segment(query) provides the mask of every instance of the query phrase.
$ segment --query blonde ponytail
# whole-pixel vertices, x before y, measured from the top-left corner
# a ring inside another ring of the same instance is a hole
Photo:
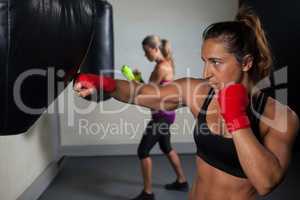
[[[175,68],[174,63],[174,62],[171,49],[171,45],[169,41],[165,39],[162,39],[161,42],[161,47],[160,49],[163,55],[166,59],[170,61],[173,68],[173,69]]]

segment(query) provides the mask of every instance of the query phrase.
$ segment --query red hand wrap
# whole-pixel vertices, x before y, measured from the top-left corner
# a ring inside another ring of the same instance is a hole
[[[98,90],[100,89],[104,91],[109,93],[114,91],[116,88],[116,82],[113,78],[105,76],[90,74],[79,74],[76,80],[77,83],[81,83],[83,87],[87,88],[91,88],[93,87],[97,89]]]
[[[250,122],[248,117],[246,111],[249,101],[248,97],[247,90],[242,84],[233,84],[231,85],[226,87],[220,91],[219,90],[218,98],[219,106],[220,104],[221,114],[224,119],[228,129],[230,133],[239,129],[248,128],[250,127]]]

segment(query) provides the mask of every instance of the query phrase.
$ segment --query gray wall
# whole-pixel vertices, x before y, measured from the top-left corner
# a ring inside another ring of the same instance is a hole
[[[58,133],[57,114],[52,115],[44,113],[39,119],[26,133],[14,136],[0,136],[0,200],[14,200],[18,198],[22,200],[23,195],[28,188],[32,185],[43,172],[47,171],[47,168],[58,159]],[[45,188],[51,179],[49,175],[46,181],[39,182],[39,190],[34,191],[33,193],[26,193],[31,199],[42,192],[41,188]],[[54,102],[51,106],[55,106]]]
[[[144,79],[148,79],[150,74],[153,69],[154,63],[149,63],[144,56],[141,44],[142,39],[149,34],[157,34],[164,38],[169,39],[172,44],[176,67],[176,78],[187,76],[201,77],[202,67],[202,63],[200,57],[201,39],[201,35],[206,26],[217,21],[232,20],[238,8],[238,0],[127,0],[110,0],[109,2],[113,5],[114,13],[115,51],[115,55],[116,77],[123,78],[120,73],[120,67],[125,64],[138,69],[142,72]],[[70,87],[60,98],[61,142],[64,147],[76,146],[103,145],[119,145],[136,144],[139,142],[147,121],[151,118],[148,110],[136,106],[123,104],[112,99],[98,104],[88,102],[75,96]],[[172,127],[172,142],[177,143],[185,143],[189,144],[193,142],[192,131],[194,120],[192,116],[188,110],[184,108],[177,110],[177,121]],[[90,106],[92,111],[87,114],[80,114],[79,108],[85,108]]]

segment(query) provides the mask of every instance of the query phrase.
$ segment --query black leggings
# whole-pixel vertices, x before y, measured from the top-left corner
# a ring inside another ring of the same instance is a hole
[[[169,154],[172,149],[170,141],[170,134],[169,127],[170,129],[170,124],[165,121],[164,119],[160,119],[159,121],[155,121],[152,119],[148,124],[145,131],[138,148],[138,155],[139,159],[144,159],[148,157],[151,150],[157,142],[159,142],[159,146],[161,150],[164,154]]]

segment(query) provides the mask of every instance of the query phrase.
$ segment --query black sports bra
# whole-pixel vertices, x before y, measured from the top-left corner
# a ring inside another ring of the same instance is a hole
[[[216,168],[235,176],[243,178],[247,178],[240,164],[234,144],[232,138],[226,138],[211,132],[207,125],[206,116],[207,109],[214,95],[214,91],[215,90],[211,89],[208,95],[203,104],[198,116],[198,121],[194,130],[194,139],[197,146],[197,155],[210,165]],[[264,110],[266,102],[268,97],[262,92],[257,96],[253,96],[251,100],[252,104],[248,107],[247,112],[251,125],[252,130],[258,140],[261,142],[262,139],[260,135],[259,125],[260,117]]]

